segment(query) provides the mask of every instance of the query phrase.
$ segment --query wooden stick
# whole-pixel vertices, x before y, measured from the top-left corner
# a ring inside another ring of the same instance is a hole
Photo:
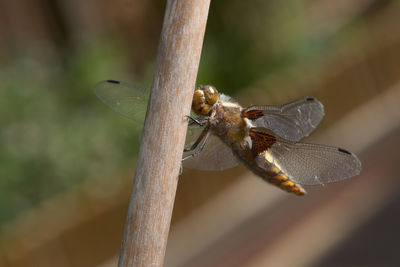
[[[184,116],[189,114],[192,97],[196,79],[208,12],[210,0],[168,0],[162,30],[148,108],[141,143],[133,187],[130,200],[118,266],[162,266],[164,257],[177,184],[185,138],[187,122]]]

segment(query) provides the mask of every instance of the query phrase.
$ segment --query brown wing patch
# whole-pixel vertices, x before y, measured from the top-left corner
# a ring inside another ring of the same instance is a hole
[[[277,141],[276,137],[273,136],[269,134],[252,129],[251,129],[249,134],[251,138],[252,142],[252,149],[256,156],[269,148]]]
[[[259,110],[255,109],[253,110],[247,110],[247,111],[245,110],[242,112],[243,116],[251,120],[255,120],[263,116],[264,116],[264,112],[263,110]]]

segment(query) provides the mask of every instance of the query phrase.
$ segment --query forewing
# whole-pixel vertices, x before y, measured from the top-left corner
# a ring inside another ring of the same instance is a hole
[[[294,182],[305,185],[312,185],[329,183],[339,181],[359,174],[361,170],[361,163],[355,154],[343,149],[328,146],[304,143],[294,143],[278,139],[271,147],[269,151],[272,155],[277,163],[281,166],[282,170],[288,174]]]
[[[251,120],[255,127],[261,127],[266,128],[274,132],[277,136],[290,141],[296,142],[307,136],[318,126],[324,115],[324,108],[321,102],[312,97],[306,97],[281,106],[251,106],[243,111],[243,115]]]
[[[136,87],[130,85],[124,82],[117,81],[111,80],[107,80],[99,83],[95,86],[94,91],[97,97],[98,97],[107,105],[112,109],[117,112],[141,124],[143,124],[149,96],[149,91]]]
[[[203,151],[196,156],[187,160],[183,161],[183,167],[186,168],[207,171],[219,171],[232,168],[238,165],[238,163],[233,153],[231,148],[224,143],[216,136],[211,134],[208,139],[204,148]],[[192,143],[189,133],[189,137],[187,134],[187,143],[188,145]],[[184,153],[184,157],[185,156],[195,151]],[[192,127],[192,126],[188,128],[188,133]],[[202,129],[201,127],[198,128]]]

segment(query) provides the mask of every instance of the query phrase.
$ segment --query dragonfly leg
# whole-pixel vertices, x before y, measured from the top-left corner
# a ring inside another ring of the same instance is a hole
[[[184,148],[184,152],[187,152],[195,150],[197,147],[205,137],[205,136],[209,134],[209,127],[206,127],[199,136],[192,146],[188,148]]]
[[[198,150],[193,153],[186,156],[182,159],[182,163],[185,160],[192,158],[196,156],[200,153],[201,153],[205,146],[208,138],[211,132],[210,133],[208,126],[202,133],[199,137],[195,144],[201,142],[201,143]],[[197,148],[197,145],[196,146]]]
[[[207,121],[207,119],[201,118],[194,118],[190,116],[186,115],[186,116],[189,120],[188,124],[190,125],[188,126],[195,124],[199,125],[200,126],[204,126],[206,121]]]

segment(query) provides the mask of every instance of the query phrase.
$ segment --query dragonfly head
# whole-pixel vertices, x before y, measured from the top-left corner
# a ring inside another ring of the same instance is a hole
[[[200,115],[205,116],[209,115],[214,104],[218,101],[219,97],[218,91],[217,91],[215,87],[208,85],[200,85],[195,91],[193,96],[192,105],[192,109],[196,114]]]

